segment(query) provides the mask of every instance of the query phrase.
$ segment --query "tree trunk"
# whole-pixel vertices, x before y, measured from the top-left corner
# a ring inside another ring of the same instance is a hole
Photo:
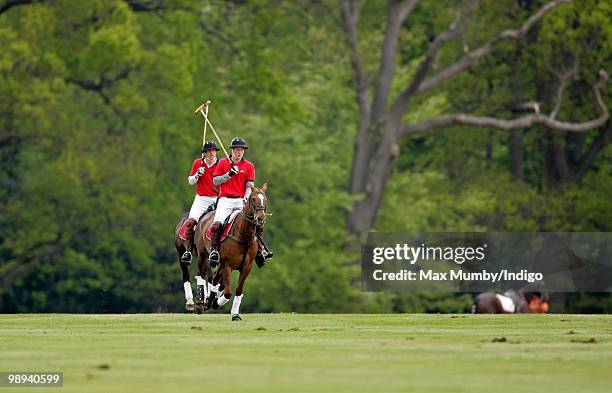
[[[563,183],[567,182],[570,178],[570,169],[567,161],[566,152],[565,134],[555,134],[551,140],[553,149],[555,169],[557,174],[558,183]]]
[[[361,59],[358,42],[358,25],[359,3],[354,0],[340,0],[344,29],[347,35],[360,115],[350,176],[350,194],[354,199],[352,208],[348,214],[348,229],[351,234],[358,235],[363,239],[374,225],[395,158],[399,153],[399,138],[410,134],[458,124],[480,127],[495,128],[511,132],[510,152],[512,176],[520,180],[523,175],[523,144],[522,133],[527,127],[540,126],[544,129],[560,131],[564,135],[568,132],[583,133],[599,127],[607,121],[609,112],[602,99],[600,90],[604,87],[609,75],[604,71],[600,71],[600,78],[593,87],[597,104],[601,113],[599,117],[582,123],[564,122],[556,119],[556,111],[549,115],[540,112],[537,102],[532,113],[514,119],[502,119],[486,116],[475,116],[461,113],[442,116],[410,124],[402,124],[402,120],[413,97],[427,92],[473,66],[492,51],[495,46],[504,41],[523,39],[544,16],[562,4],[571,3],[573,0],[552,0],[547,2],[515,29],[505,29],[490,37],[479,48],[469,49],[454,62],[439,71],[433,67],[439,49],[447,42],[463,34],[472,8],[468,6],[463,14],[452,22],[447,30],[441,33],[431,41],[426,55],[417,67],[412,79],[393,101],[389,99],[392,83],[394,79],[399,36],[403,23],[417,4],[416,0],[390,0],[384,39],[375,83],[370,83]],[[553,140],[551,131],[545,131],[546,139],[541,141],[545,154],[546,182],[552,185],[557,184],[559,175],[566,179],[570,173],[563,143]],[[486,146],[488,160],[492,156],[491,146]],[[371,91],[372,99],[368,97]]]
[[[514,130],[510,132],[509,154],[510,158],[510,169],[513,180],[522,180],[523,176],[523,131],[519,129],[520,130]]]
[[[399,148],[396,142],[396,133],[399,126],[399,122],[393,122],[389,121],[382,130],[383,138],[379,143],[374,158],[370,156],[371,166],[367,171],[368,179],[365,185],[365,193],[363,199],[355,202],[348,216],[349,228],[351,233],[359,235],[360,239],[364,240],[368,232],[373,226],[375,222],[377,213],[384,196],[385,187],[391,174],[393,163],[399,152]]]

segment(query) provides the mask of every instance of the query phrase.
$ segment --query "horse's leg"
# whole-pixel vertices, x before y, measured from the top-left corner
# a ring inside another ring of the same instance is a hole
[[[215,275],[214,276],[213,281],[215,285],[213,289],[217,294],[217,295],[222,292],[224,291],[225,285],[224,287],[223,276],[223,269],[222,267],[218,267],[215,271]]]
[[[214,304],[216,305],[216,309],[221,307],[228,302],[232,295],[231,290],[231,274],[232,270],[231,267],[224,263],[222,266],[222,273],[224,289],[223,296],[220,296]]]
[[[237,321],[242,319],[239,314],[239,310],[240,306],[243,296],[243,288],[245,281],[248,276],[250,272],[252,267],[252,263],[251,263],[241,269],[240,272],[236,289],[236,291],[233,302],[231,312],[232,321]]]
[[[219,266],[215,271],[214,275],[211,274],[212,279],[209,284],[209,295],[207,299],[206,305],[206,309],[216,308],[216,301],[219,295],[219,283],[222,277],[222,270]],[[208,262],[208,269],[213,270]]]
[[[207,286],[207,290],[206,297],[208,298],[210,295],[212,290],[213,284],[213,275],[212,268],[209,263],[206,267]]]
[[[196,312],[200,314],[209,307],[206,306],[206,299],[208,296],[208,286],[205,280],[207,271],[208,263],[207,261],[208,255],[206,247],[206,239],[204,234],[206,233],[206,218],[204,218],[195,226],[194,235],[194,247],[197,263],[197,271],[196,280],[197,284],[196,297]]]
[[[200,314],[204,311],[205,307],[206,295],[206,282],[204,278],[206,271],[206,261],[203,253],[199,253],[197,257],[197,265],[198,269],[197,274],[195,277],[197,286],[196,291],[196,305],[195,309],[198,314]]]
[[[188,268],[189,262],[184,262],[180,259],[186,250],[183,241],[180,237],[179,234],[181,228],[187,217],[188,216],[183,216],[181,220],[177,224],[175,228],[175,234],[174,238],[175,242],[175,247],[178,254],[178,258],[180,267],[182,272],[182,277],[184,290],[186,301],[185,307],[187,311],[193,311],[194,309],[193,294],[189,277],[189,273]]]
[[[217,267],[214,272],[212,280],[212,285],[211,292],[218,294],[218,292],[223,291],[224,285],[223,287],[222,276],[223,268],[221,267]],[[212,270],[212,267],[209,268]]]
[[[186,301],[185,308],[188,311],[194,311],[194,307],[193,294],[191,285],[189,277],[188,266],[186,262],[179,262],[182,272],[182,277],[184,285],[184,289]]]
[[[207,300],[210,296],[212,288],[213,274],[212,269],[208,260],[208,252],[205,247],[201,252],[202,256],[202,265],[198,264],[199,274],[204,280],[204,296]]]

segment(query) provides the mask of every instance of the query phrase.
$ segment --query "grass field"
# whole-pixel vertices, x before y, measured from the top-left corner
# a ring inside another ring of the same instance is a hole
[[[556,392],[610,392],[612,388],[612,316],[542,315],[333,315],[265,314],[244,315],[244,322],[231,322],[228,315],[189,315],[167,314],[127,315],[0,315],[0,371],[64,371],[64,388],[22,388],[13,391],[110,392],[332,392]]]

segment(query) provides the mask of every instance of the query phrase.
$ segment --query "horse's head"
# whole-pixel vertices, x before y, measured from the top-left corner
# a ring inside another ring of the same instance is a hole
[[[265,182],[261,188],[256,188],[253,186],[251,186],[251,193],[245,206],[245,211],[247,215],[253,217],[253,221],[256,226],[262,226],[266,223],[267,196],[266,198],[267,185]]]

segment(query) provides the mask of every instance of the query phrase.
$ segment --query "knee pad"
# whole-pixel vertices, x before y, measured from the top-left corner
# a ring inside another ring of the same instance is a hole
[[[186,229],[185,231],[188,236],[193,236],[194,230],[195,225],[197,225],[197,221],[195,219],[191,218],[189,218],[186,222]]]
[[[211,233],[217,233],[220,229],[222,225],[222,223],[218,221],[217,221],[212,224],[211,225]]]
[[[185,240],[189,240],[193,239],[194,233],[194,227],[197,223],[197,221],[196,220],[192,218],[188,218],[183,224],[180,231],[179,232],[180,237]]]

